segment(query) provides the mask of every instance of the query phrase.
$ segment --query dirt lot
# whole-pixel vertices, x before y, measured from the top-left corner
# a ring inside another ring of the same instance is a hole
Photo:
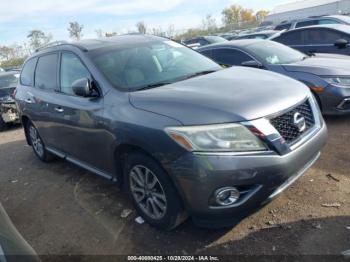
[[[36,159],[30,147],[26,145],[22,129],[16,128],[0,134],[0,200],[18,229],[39,254],[169,254],[185,255],[190,254],[269,254],[297,255],[302,254],[338,254],[350,248],[350,117],[327,118],[329,130],[329,142],[323,153],[321,160],[298,181],[278,198],[257,213],[244,220],[237,226],[231,229],[212,230],[197,228],[190,220],[173,232],[162,232],[144,224],[139,224],[134,221],[136,215],[134,211],[126,218],[120,217],[123,210],[132,208],[127,198],[114,184],[61,160],[56,161],[51,164],[45,164]],[[335,204],[339,207],[324,207]]]

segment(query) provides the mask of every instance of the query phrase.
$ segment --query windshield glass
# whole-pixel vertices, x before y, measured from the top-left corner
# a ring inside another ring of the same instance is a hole
[[[0,76],[0,89],[12,87],[16,87],[18,82],[19,74],[7,74],[5,75]]]
[[[246,46],[249,51],[253,53],[253,55],[259,58],[264,62],[270,64],[287,64],[295,62],[300,61],[306,58],[306,55],[302,53],[287,46],[271,41],[260,41],[256,43]]]
[[[219,65],[202,55],[173,41],[166,40],[160,41],[145,42],[125,47],[116,46],[104,48],[89,52],[92,59],[98,68],[104,75],[108,79],[111,84],[120,89],[133,91],[157,85],[165,84],[183,80],[187,78],[203,72],[216,71],[222,69]]]

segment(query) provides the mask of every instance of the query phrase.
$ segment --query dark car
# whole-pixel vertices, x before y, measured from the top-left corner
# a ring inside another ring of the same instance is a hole
[[[225,66],[245,66],[258,68],[271,71],[289,76],[306,84],[315,95],[324,114],[343,114],[350,113],[350,57],[344,56],[317,54],[312,56],[308,56],[298,51],[281,44],[272,41],[264,40],[240,40],[231,42],[224,44],[217,44],[200,48],[197,51],[211,58],[218,63]]]
[[[197,37],[189,39],[183,41],[183,44],[194,49],[198,48],[199,47],[211,44],[225,42],[229,40],[219,36],[199,36],[201,37]]]
[[[289,30],[304,27],[318,25],[339,24],[341,24],[350,25],[350,18],[349,16],[341,15],[330,15],[328,16],[320,16],[310,17],[302,19],[298,19],[290,21],[285,21],[281,23],[275,27],[275,30]]]
[[[25,240],[21,235],[13,224],[9,217],[4,209],[0,203],[0,261],[3,262],[18,261],[39,262],[40,260],[32,248]]]
[[[18,123],[19,119],[15,101],[13,97],[18,81],[19,76],[19,72],[1,72],[0,75],[0,131],[5,130],[9,124],[14,123]]]
[[[305,85],[288,77],[266,71],[249,68],[238,68],[223,69],[216,63],[195,51],[175,42],[159,37],[144,35],[125,35],[106,39],[84,41],[74,44],[61,44],[45,48],[34,54],[27,60],[23,68],[16,94],[16,98],[27,140],[40,160],[49,161],[54,155],[69,161],[106,178],[121,183],[130,195],[137,210],[146,221],[153,225],[167,229],[175,227],[190,215],[196,223],[205,226],[225,226],[236,223],[243,217],[258,209],[286,188],[307,170],[318,158],[326,140],[326,127],[313,96]]]
[[[267,31],[262,31],[253,33],[240,36],[239,36],[231,40],[235,40],[252,39],[266,39],[271,37],[277,34],[280,31],[272,30],[265,30]]]
[[[322,26],[314,26],[297,29],[284,32],[269,39],[287,45],[302,52],[307,53],[333,53],[337,54],[350,55],[349,40],[350,42],[350,26],[344,25],[326,25]]]

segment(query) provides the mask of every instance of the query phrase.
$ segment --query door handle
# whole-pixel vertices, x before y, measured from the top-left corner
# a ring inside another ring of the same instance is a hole
[[[35,103],[29,98],[27,99],[25,99],[25,103],[31,104]]]
[[[56,107],[55,109],[54,107],[54,110],[60,113],[63,113],[64,111],[64,109],[60,107]]]

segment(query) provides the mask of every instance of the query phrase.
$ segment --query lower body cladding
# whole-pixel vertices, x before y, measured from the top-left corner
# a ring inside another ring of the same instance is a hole
[[[323,92],[318,94],[319,97],[322,105],[322,113],[328,115],[339,115],[350,114],[350,88],[340,87],[335,86],[331,85],[328,85],[324,90]]]
[[[320,152],[327,140],[327,128],[324,124],[319,131],[306,142],[286,155],[280,155],[271,151],[263,153],[240,155],[219,154],[221,155],[188,154],[172,164],[170,172],[174,177],[177,186],[183,199],[185,207],[193,219],[196,224],[207,227],[216,227],[231,226],[236,224],[245,217],[262,207],[285,189],[301,176],[308,168],[312,166],[320,156]]]

